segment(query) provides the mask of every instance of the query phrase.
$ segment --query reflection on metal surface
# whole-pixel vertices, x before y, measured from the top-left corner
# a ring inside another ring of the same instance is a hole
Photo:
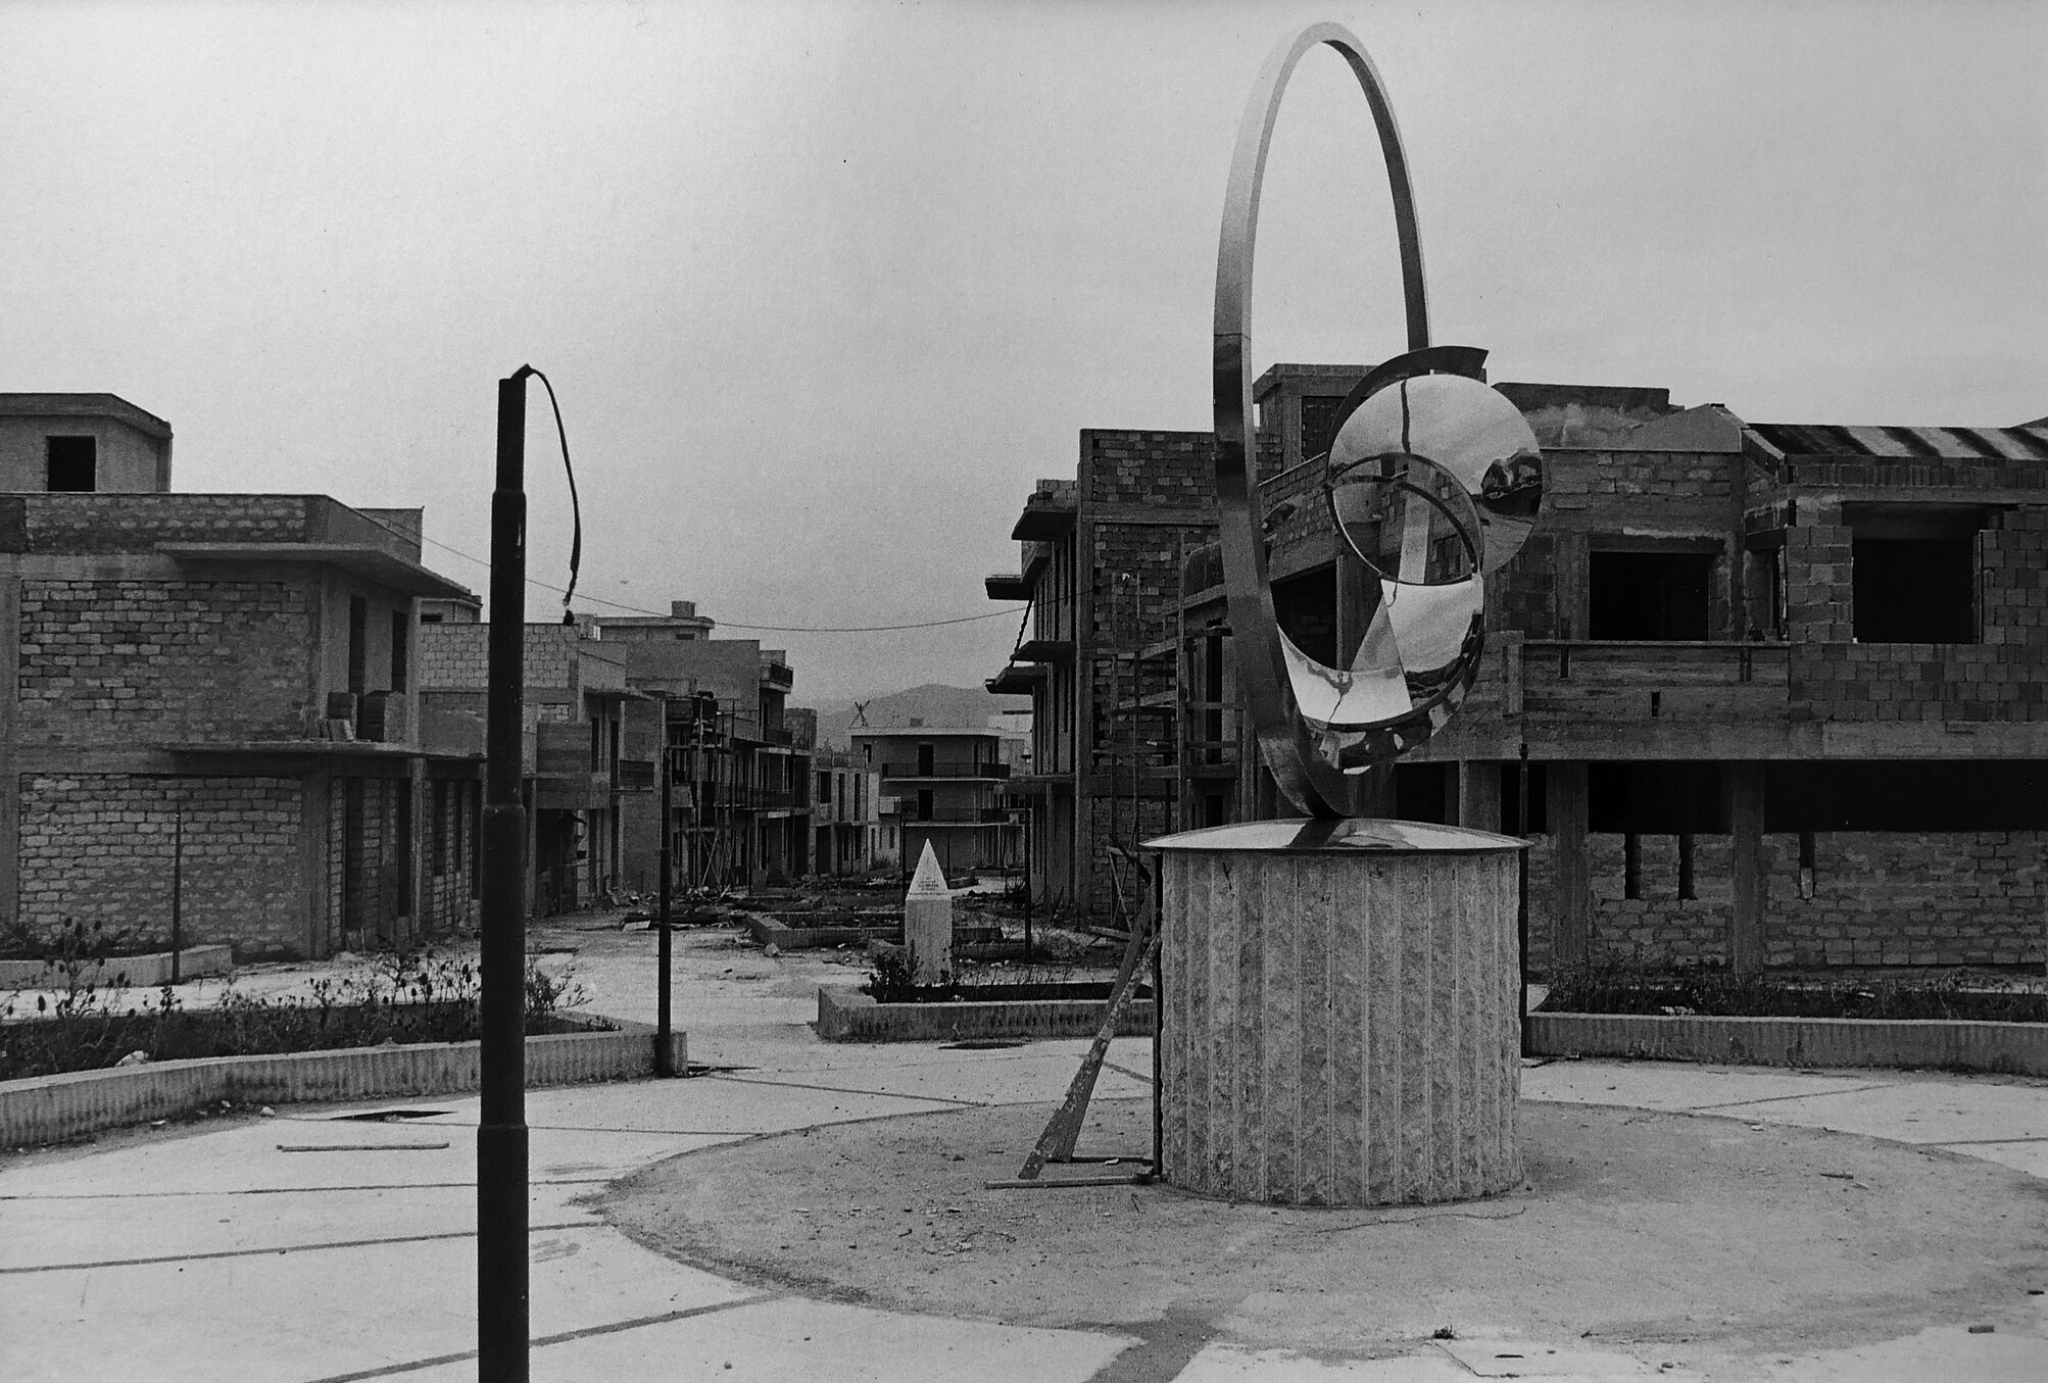
[[[1516,554],[1533,525],[1542,494],[1542,465],[1537,441],[1524,416],[1503,395],[1474,378],[1453,374],[1430,374],[1406,378],[1363,399],[1338,428],[1328,457],[1332,473],[1388,452],[1418,453],[1449,474],[1477,504],[1486,572],[1496,571]]]
[[[1361,776],[1441,729],[1473,682],[1483,647],[1484,576],[1506,564],[1530,533],[1542,497],[1542,461],[1534,435],[1518,409],[1481,381],[1482,350],[1430,345],[1419,234],[1401,141],[1382,83],[1359,41],[1341,26],[1321,23],[1278,45],[1260,72],[1241,123],[1229,181],[1218,261],[1212,381],[1216,441],[1215,460],[1226,594],[1238,668],[1261,753],[1281,792],[1297,809],[1317,817],[1352,817],[1359,812]],[[1268,538],[1300,513],[1260,515],[1248,455],[1252,378],[1249,355],[1252,260],[1264,163],[1285,86],[1301,56],[1320,44],[1333,48],[1352,70],[1372,111],[1389,179],[1402,272],[1409,352],[1371,371],[1340,407],[1327,464],[1323,501],[1344,556],[1336,565],[1334,661],[1323,662],[1282,632],[1268,575]]]

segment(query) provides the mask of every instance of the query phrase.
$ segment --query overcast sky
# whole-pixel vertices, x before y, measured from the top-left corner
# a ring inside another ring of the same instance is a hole
[[[1437,340],[1488,347],[1493,379],[1667,387],[1677,403],[1723,402],[1751,421],[2008,425],[2048,415],[2048,7],[2020,0],[1890,3],[1139,3],[8,4],[0,12],[0,391],[113,391],[173,423],[177,489],[323,492],[362,506],[425,506],[428,563],[482,591],[487,547],[496,379],[531,361],[556,382],[583,495],[583,595],[656,611],[687,597],[736,637],[742,625],[877,626],[989,613],[980,578],[1018,562],[1007,532],[1036,477],[1073,476],[1081,427],[1204,429],[1217,226],[1236,122],[1266,50],[1304,22],[1334,18],[1361,35],[1388,85],[1413,167]],[[1339,59],[1325,50],[1303,60],[1276,135],[1261,220],[1256,361],[1376,361],[1402,346],[1391,218],[1367,110]],[[757,635],[792,652],[799,703],[992,676],[1015,637],[1015,616],[913,633]],[[563,584],[569,504],[540,390],[528,430],[534,577]],[[558,618],[559,596],[532,590],[529,618]]]

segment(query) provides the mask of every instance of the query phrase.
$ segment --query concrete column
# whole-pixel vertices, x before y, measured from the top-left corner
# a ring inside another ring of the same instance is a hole
[[[1588,817],[1588,770],[1584,762],[1555,762],[1548,764],[1546,809],[1553,842],[1554,933],[1552,954],[1555,964],[1570,965],[1586,962],[1590,951],[1590,883],[1587,853]]]
[[[1456,764],[1457,782],[1458,825],[1493,832],[1502,830],[1501,767],[1497,762],[1486,760],[1461,760]]]
[[[1728,964],[1735,973],[1753,973],[1763,966],[1765,917],[1767,908],[1767,875],[1763,851],[1765,799],[1765,765],[1760,762],[1739,762],[1727,764],[1730,827],[1732,834],[1732,904],[1727,942]]]
[[[0,573],[0,925],[14,923],[19,917],[20,775],[17,751],[21,581],[12,569]]]

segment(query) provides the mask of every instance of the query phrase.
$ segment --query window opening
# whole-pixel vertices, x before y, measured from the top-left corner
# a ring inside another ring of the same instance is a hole
[[[400,692],[407,690],[409,675],[409,649],[410,621],[405,611],[392,611],[390,626],[390,662],[391,670],[390,690]]]
[[[1624,835],[1623,846],[1624,899],[1635,900],[1642,898],[1641,865],[1641,837],[1636,833],[1631,832]]]
[[[432,806],[433,818],[431,856],[433,877],[439,878],[445,875],[448,866],[450,824],[449,783],[438,780],[432,783]]]
[[[91,436],[51,436],[46,439],[46,489],[50,492],[94,492],[96,488],[96,438]]]
[[[362,693],[367,687],[367,601],[361,597],[350,597],[348,633],[348,691]]]
[[[1589,554],[1589,637],[1594,640],[1703,641],[1710,638],[1710,594],[1715,556],[1710,553],[1596,552]]]
[[[1394,817],[1404,820],[1448,824],[1451,805],[1445,765],[1437,763],[1396,763],[1394,771]]]
[[[1872,643],[1975,643],[1977,636],[1975,537],[1919,538],[1854,538],[1852,544],[1853,635],[1856,641]]]

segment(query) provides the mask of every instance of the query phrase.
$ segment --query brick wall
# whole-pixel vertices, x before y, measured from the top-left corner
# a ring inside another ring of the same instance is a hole
[[[1991,721],[2048,720],[2048,630],[2042,592],[2048,576],[2048,511],[2028,507],[1999,516],[2001,525],[1979,534],[1979,596],[1982,642],[1963,644],[1853,643],[1852,530],[1839,524],[1787,530],[1788,613],[1791,625],[1790,692],[1793,718],[1857,722],[1890,721]]]
[[[476,809],[481,797],[481,784],[467,781],[428,782],[424,794],[424,828],[421,835],[422,929],[431,936],[475,928],[480,920],[479,901],[471,895],[472,868],[480,845]]]
[[[306,542],[310,497],[287,495],[193,494],[114,495],[91,493],[13,497],[22,507],[20,529],[24,534],[26,551],[80,553],[150,552],[163,542]]]
[[[102,922],[108,930],[133,927],[155,939],[168,940],[176,813],[183,808],[182,933],[187,944],[233,943],[238,957],[299,955],[305,947],[297,889],[301,796],[297,780],[245,777],[202,779],[153,778],[124,775],[64,774],[21,777],[20,916],[31,926],[51,925],[65,918]]]
[[[419,626],[417,686],[434,690],[478,690],[488,687],[488,662],[489,624],[443,624]],[[579,636],[575,630],[559,625],[528,624],[524,629],[523,654],[525,686],[529,693],[538,689],[564,690],[577,686],[573,672]]]
[[[1593,953],[1689,961],[1722,959],[1733,911],[1731,891],[1731,836],[1700,835],[1693,837],[1695,899],[1679,898],[1679,839],[1674,835],[1639,835],[1639,899],[1625,897],[1625,836],[1602,833],[1587,836],[1591,943]]]
[[[1197,507],[1213,501],[1213,435],[1207,432],[1148,432],[1088,429],[1082,433],[1083,469],[1089,482],[1084,498],[1087,502],[1155,505],[1166,507]]]
[[[1801,897],[1798,836],[1773,834],[1764,839],[1770,874],[1765,944],[1768,965],[1937,965],[2042,963],[2048,954],[2048,894],[2041,869],[2048,833],[2033,831],[1953,833],[1816,833],[1811,898]]]
[[[1764,929],[1765,964],[1778,967],[1875,966],[2037,965],[2048,959],[2048,876],[2043,867],[2048,831],[1950,833],[1817,833],[1811,882],[1802,883],[1798,834],[1776,832],[1763,838],[1768,900]],[[1702,834],[1694,838],[1695,900],[1677,898],[1677,837],[1645,834],[1640,839],[1640,899],[1624,898],[1624,836],[1602,833],[1587,836],[1592,954],[1657,960],[1724,961],[1731,916],[1731,836]],[[1546,971],[1557,912],[1552,873],[1553,841],[1543,836],[1531,851],[1531,973]]]
[[[106,744],[302,737],[308,730],[306,654],[309,626],[306,590],[296,583],[256,581],[181,582],[31,580],[22,582],[18,733],[25,744]]]
[[[1092,724],[1083,728],[1090,774],[1107,775],[1114,759],[1128,772],[1131,759],[1132,717],[1115,709],[1133,700],[1133,659],[1113,654],[1171,638],[1177,630],[1182,561],[1215,535],[1214,525],[1118,521],[1118,506],[1207,510],[1213,503],[1213,439],[1209,433],[1087,431],[1082,436],[1082,512],[1093,534],[1092,566],[1080,578],[1090,582],[1092,624],[1080,632],[1079,674],[1089,678]],[[1113,905],[1110,845],[1131,843],[1133,832],[1127,778],[1122,795],[1112,793],[1105,775],[1095,782],[1092,838],[1078,842],[1086,905],[1093,916],[1108,917]],[[1176,665],[1169,655],[1144,661],[1136,670],[1138,696],[1173,691]],[[1142,840],[1176,828],[1165,801],[1143,802],[1136,838]],[[1138,716],[1140,739],[1170,738],[1164,716]],[[1168,763],[1170,757],[1148,748],[1142,760],[1149,764]],[[1149,783],[1148,790],[1161,791],[1165,784]]]

